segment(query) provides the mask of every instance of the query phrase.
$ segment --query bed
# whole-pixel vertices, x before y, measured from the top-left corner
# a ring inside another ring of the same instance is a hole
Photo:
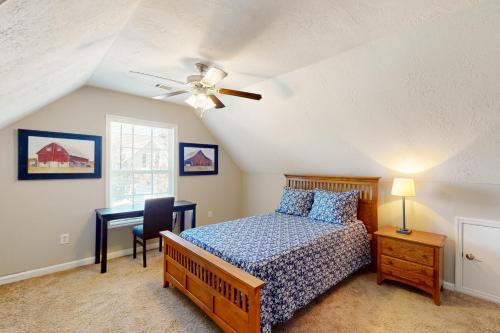
[[[167,231],[162,233],[166,246],[164,253],[164,287],[171,283],[190,298],[226,332],[270,332],[272,325],[290,319],[295,312],[316,297],[361,268],[370,264],[374,247],[371,236],[377,229],[377,195],[378,177],[331,177],[286,175],[286,185],[292,188],[309,189],[320,188],[338,192],[358,189],[361,194],[358,206],[358,221],[345,225],[331,224],[302,217],[278,213],[265,214],[193,229],[183,232],[180,237]]]

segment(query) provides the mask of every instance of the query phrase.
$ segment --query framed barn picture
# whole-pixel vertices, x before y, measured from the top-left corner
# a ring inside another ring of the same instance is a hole
[[[209,144],[183,143],[179,143],[179,164],[180,176],[201,175],[218,175],[218,146]]]
[[[101,178],[101,165],[102,137],[98,136],[78,134],[20,129],[18,131],[18,180],[60,179],[93,178]]]

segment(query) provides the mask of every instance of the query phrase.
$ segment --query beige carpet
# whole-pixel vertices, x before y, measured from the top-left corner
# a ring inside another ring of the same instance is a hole
[[[163,289],[161,277],[161,258],[157,251],[148,251],[149,268],[143,269],[139,258],[134,261],[130,256],[109,261],[109,273],[98,274],[98,264],[6,285],[0,287],[0,332],[203,332],[220,332],[215,325],[185,297],[173,288]],[[442,306],[434,306],[430,297],[391,283],[377,286],[374,273],[361,272],[356,274],[297,313],[293,319],[273,329],[273,332],[484,332],[500,332],[500,306],[448,291],[444,292]]]

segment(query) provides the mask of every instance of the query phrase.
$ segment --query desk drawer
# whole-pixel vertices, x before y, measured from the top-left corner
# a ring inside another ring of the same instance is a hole
[[[384,265],[401,269],[413,273],[419,274],[427,277],[434,278],[434,269],[430,268],[430,267],[394,258],[383,255],[381,255],[381,264]]]
[[[380,241],[381,254],[410,261],[416,263],[432,266],[434,265],[434,248],[428,246],[415,243],[408,242],[382,237],[378,240]]]

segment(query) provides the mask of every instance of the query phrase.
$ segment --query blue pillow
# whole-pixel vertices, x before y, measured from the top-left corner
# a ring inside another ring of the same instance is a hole
[[[314,192],[310,190],[294,189],[288,187],[284,187],[280,203],[278,208],[276,212],[288,214],[290,215],[307,216],[312,206]]]
[[[360,191],[356,190],[345,192],[334,192],[315,189],[314,192],[314,202],[311,210],[308,216],[309,218],[326,222],[345,225],[357,219],[357,211]]]

